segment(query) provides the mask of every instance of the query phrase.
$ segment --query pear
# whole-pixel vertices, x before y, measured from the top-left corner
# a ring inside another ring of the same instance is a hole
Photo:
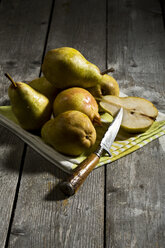
[[[30,82],[28,84],[34,89],[40,93],[44,95],[52,102],[53,102],[55,98],[59,91],[56,87],[49,82],[45,77],[39,77],[41,78],[36,78]]]
[[[93,87],[89,88],[88,89],[88,90],[95,98],[100,99],[102,96],[107,95],[114,95],[119,96],[119,86],[116,80],[111,76],[107,74],[104,74],[102,77],[102,78],[99,84]]]
[[[7,74],[5,74],[10,80],[13,83],[9,86],[8,93],[12,108],[12,110],[19,122],[22,128],[26,129],[27,130],[35,130],[41,128],[41,127],[44,123],[50,119],[52,108],[49,99],[35,90],[25,83],[21,82],[14,82],[14,80]]]
[[[98,67],[95,65],[86,60],[85,58],[80,52],[73,48],[67,47],[63,47],[54,49],[48,51],[44,58],[44,60],[42,66],[42,70],[44,75],[48,81],[58,88],[63,89],[75,86],[86,88],[96,86],[101,80],[102,76]]]
[[[66,89],[60,92],[55,99],[53,105],[53,112],[55,116],[59,114],[68,110],[75,110],[80,111],[84,113],[90,118],[93,123],[96,123],[100,124],[100,116],[98,112],[98,105],[94,97],[85,89],[78,87],[71,87],[73,88]]]
[[[74,110],[70,110],[60,114],[53,119],[52,119],[45,123],[41,130],[41,136],[44,141],[48,144],[52,146],[57,151],[67,155],[76,156],[80,155],[82,153],[90,148],[95,144],[96,138],[96,132],[94,127],[92,123],[87,115],[79,111]]]
[[[154,105],[149,101],[143,98],[139,97],[120,97],[107,95],[103,97],[100,103],[101,108],[108,112],[109,113],[114,117],[121,107],[123,107],[124,112],[123,113],[123,118],[121,126],[124,130],[130,133],[137,133],[146,131],[153,123],[156,118],[158,114],[158,111]]]

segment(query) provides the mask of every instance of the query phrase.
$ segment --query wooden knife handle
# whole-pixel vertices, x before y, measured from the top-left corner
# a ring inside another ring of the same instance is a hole
[[[98,156],[94,153],[93,153],[87,157],[75,170],[73,174],[65,181],[64,181],[60,184],[60,188],[63,193],[69,196],[73,195],[78,190],[81,185],[85,180],[91,171],[92,171],[99,161],[100,157]]]

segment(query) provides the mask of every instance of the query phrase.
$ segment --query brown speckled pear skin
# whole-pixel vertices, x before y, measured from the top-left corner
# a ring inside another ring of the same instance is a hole
[[[90,148],[95,144],[96,138],[96,132],[94,127],[88,116],[83,113],[79,111],[74,110],[70,110],[70,111],[63,112],[53,119],[49,120],[42,128],[41,133],[42,138],[45,142],[53,147],[57,151],[67,155],[76,156],[80,155],[82,153]]]
[[[11,84],[8,90],[8,93],[13,111],[21,126],[23,128],[27,130],[33,130],[40,129],[45,122],[48,121],[51,115],[52,109],[49,99],[35,90],[25,83],[21,82],[16,82],[16,87]]]
[[[98,112],[98,105],[95,99],[90,93],[90,92],[85,89],[78,87],[71,87],[73,88],[66,89],[60,92],[55,99],[53,105],[53,110],[54,116],[58,116],[57,115],[68,110],[76,110],[80,111],[84,113],[90,118],[93,123],[100,123],[100,116]]]
[[[85,58],[80,52],[73,48],[67,47],[62,47],[60,48],[53,49],[49,51],[48,51],[44,58],[44,60],[42,66],[42,70],[44,75],[48,81],[58,88],[63,89],[75,86],[86,88],[90,87],[95,86],[101,81],[102,76],[98,67],[95,65],[86,60]]]
[[[131,97],[133,96],[125,97],[120,97],[107,95],[103,97],[100,103],[101,108],[105,111],[109,112],[114,117],[121,107],[123,107],[124,112],[123,113],[123,118],[121,126],[121,128],[130,133],[137,133],[146,131],[153,123],[156,118],[158,114],[158,110],[157,109],[151,102],[146,99],[139,97]]]

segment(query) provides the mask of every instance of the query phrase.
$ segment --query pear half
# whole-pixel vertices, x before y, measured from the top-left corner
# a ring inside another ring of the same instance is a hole
[[[158,114],[158,111],[154,105],[149,101],[143,98],[137,97],[121,97],[108,95],[103,97],[100,103],[101,108],[112,115],[114,117],[122,106],[124,111],[123,114],[123,118],[121,126],[124,130],[130,133],[137,133],[146,131],[152,124],[156,118]]]

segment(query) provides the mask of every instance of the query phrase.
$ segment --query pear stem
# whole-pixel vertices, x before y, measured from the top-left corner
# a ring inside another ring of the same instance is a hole
[[[7,73],[5,73],[5,75],[11,82],[15,88],[17,88],[17,84],[16,83],[11,76]]]
[[[107,69],[101,72],[101,76],[102,75],[106,74],[110,72],[114,72],[116,70],[114,68],[111,68]]]

